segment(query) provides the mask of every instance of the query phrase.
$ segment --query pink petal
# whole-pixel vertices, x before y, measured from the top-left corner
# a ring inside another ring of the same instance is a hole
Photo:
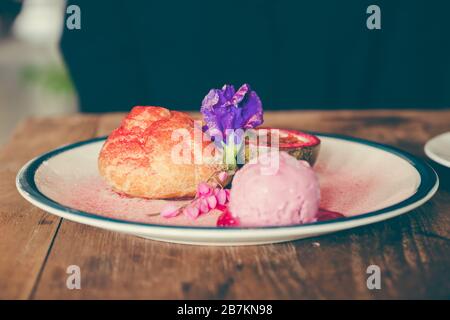
[[[212,195],[207,198],[207,202],[210,209],[214,209],[216,207],[217,203],[217,201],[216,196]]]
[[[225,182],[228,177],[228,173],[225,171],[223,171],[218,174],[218,178],[221,182]]]
[[[201,196],[209,195],[211,192],[211,188],[207,183],[203,182],[199,184],[197,188],[197,194]]]
[[[227,198],[226,191],[223,189],[221,189],[217,194],[217,200],[218,204],[223,205],[226,203]]]
[[[206,199],[202,199],[200,202],[200,211],[201,213],[205,213],[209,212],[209,208],[208,203]]]
[[[226,194],[227,201],[230,201],[230,189],[224,189]]]
[[[186,216],[192,219],[196,219],[200,213],[198,208],[195,206],[189,206],[185,208],[184,211],[183,211]]]
[[[176,216],[180,213],[178,207],[172,204],[168,204],[170,205],[167,205],[161,210],[160,215],[165,218],[171,218]]]

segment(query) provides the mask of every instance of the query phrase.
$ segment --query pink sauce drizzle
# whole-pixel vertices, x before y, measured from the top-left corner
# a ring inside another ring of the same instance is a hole
[[[317,221],[325,221],[337,219],[342,218],[346,218],[344,217],[346,216],[341,213],[324,209],[323,208],[319,208]]]
[[[220,227],[238,227],[239,225],[239,219],[233,217],[230,212],[227,208],[222,208],[223,213],[220,215],[217,221],[217,226]],[[320,208],[319,208],[317,221],[327,221],[336,219],[345,218],[345,215],[341,214],[341,213]]]
[[[219,217],[217,221],[217,227],[238,227],[239,225],[239,220],[231,215],[231,212],[227,209],[229,208],[223,208],[223,212]]]

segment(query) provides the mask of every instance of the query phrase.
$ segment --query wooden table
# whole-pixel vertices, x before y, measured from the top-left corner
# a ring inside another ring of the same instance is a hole
[[[406,298],[450,298],[450,171],[433,163],[441,179],[439,191],[428,203],[408,214],[380,223],[320,237],[281,244],[241,247],[201,247],[157,242],[103,230],[76,223],[48,214],[26,202],[15,190],[15,176],[20,167],[33,157],[61,145],[109,133],[120,121],[122,114],[76,115],[55,118],[33,118],[19,125],[10,142],[0,151],[0,298],[41,299],[115,298],[208,299],[228,298],[235,299],[252,299],[359,298],[363,299]],[[423,145],[432,136],[450,130],[450,111],[383,111],[310,111],[267,113],[266,124],[271,126],[346,134],[394,145],[424,158]],[[368,290],[366,269],[371,263],[381,267],[382,290]],[[66,270],[69,265],[78,265],[81,269],[81,290],[68,290],[66,286]]]

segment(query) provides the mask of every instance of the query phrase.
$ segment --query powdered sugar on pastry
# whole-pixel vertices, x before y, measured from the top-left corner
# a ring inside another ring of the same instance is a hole
[[[196,141],[194,141],[194,121],[188,114],[169,110],[161,107],[147,106],[137,106],[132,109],[122,122],[120,127],[114,130],[108,138],[101,150],[98,163],[100,175],[117,191],[132,196],[153,199],[161,199],[191,197],[195,195],[197,184],[207,179],[215,172],[223,171],[220,164],[196,164],[192,161],[186,164],[175,163],[172,158],[172,149],[181,142],[171,138],[174,130],[185,129],[191,137],[190,144],[191,155],[192,159]],[[207,147],[202,144],[201,148]]]

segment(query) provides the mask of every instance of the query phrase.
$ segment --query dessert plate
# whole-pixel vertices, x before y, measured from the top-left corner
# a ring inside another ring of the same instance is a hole
[[[424,149],[427,156],[436,162],[442,165],[450,168],[450,132],[446,132],[437,136],[433,138],[427,142]]]
[[[16,184],[21,195],[34,205],[50,213],[76,222],[156,240],[179,243],[206,245],[246,245],[282,242],[315,236],[379,222],[405,213],[421,205],[433,196],[438,187],[438,177],[431,167],[420,159],[392,147],[361,139],[328,134],[317,134],[322,142],[318,159],[314,168],[319,177],[322,195],[321,204],[322,208],[343,213],[346,218],[301,225],[294,225],[281,227],[237,228],[219,228],[215,226],[219,212],[209,213],[193,221],[181,215],[175,218],[166,219],[154,214],[168,203],[162,200],[149,200],[125,197],[113,192],[99,176],[97,168],[97,158],[105,137],[98,138],[65,146],[35,158],[25,165],[17,175]]]

